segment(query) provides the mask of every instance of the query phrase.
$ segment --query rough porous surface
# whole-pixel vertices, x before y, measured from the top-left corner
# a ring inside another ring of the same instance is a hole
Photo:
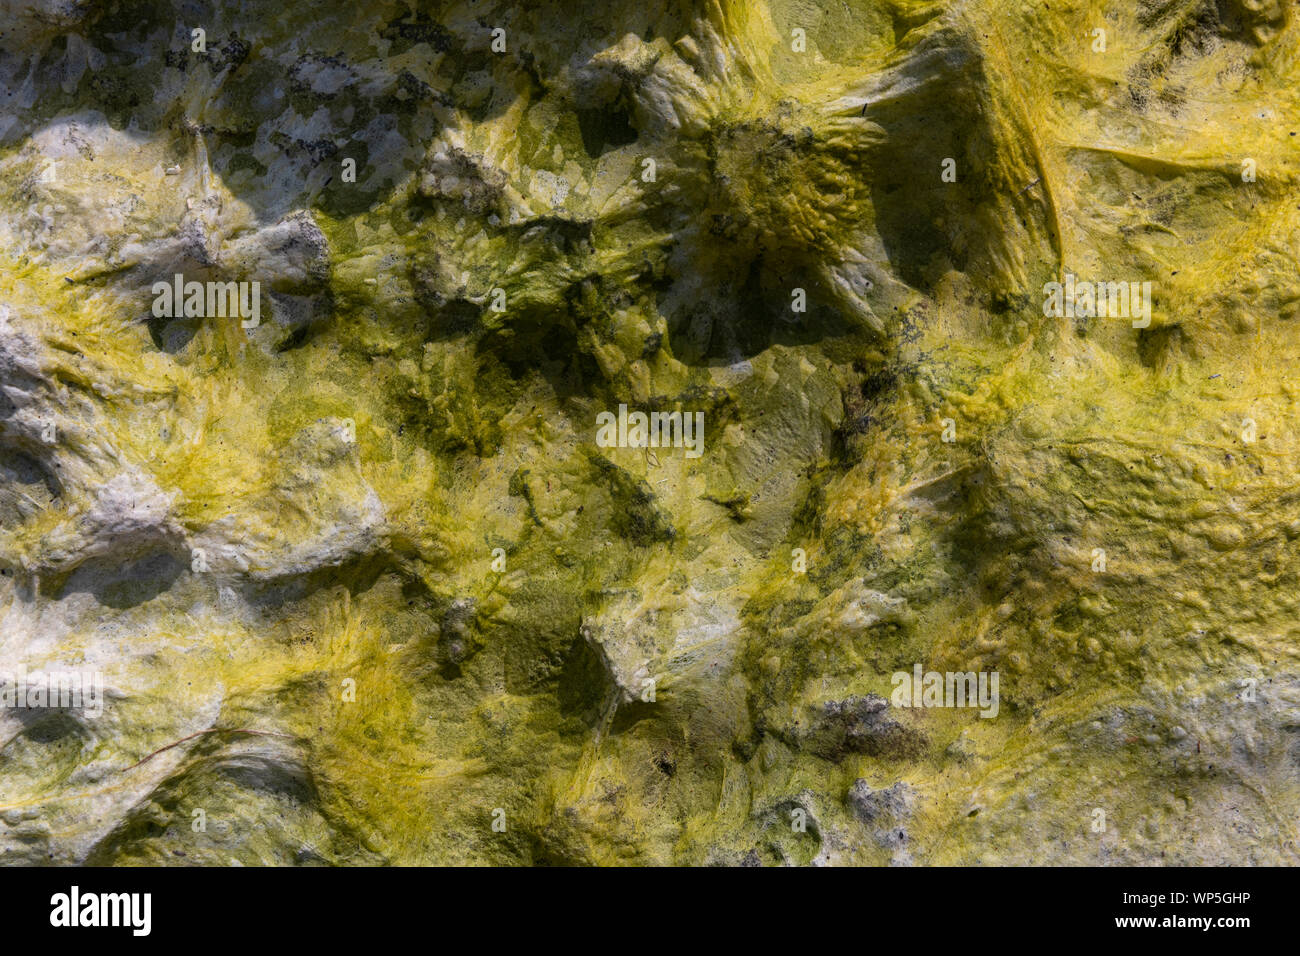
[[[100,674],[103,706],[0,708],[0,862],[124,864],[704,864],[1295,863],[1300,790],[1300,327],[1300,8],[1280,0],[1052,0],[665,0],[511,3],[0,1],[0,683],[24,669]],[[1152,282],[1152,321],[1044,314],[1044,285],[1067,278]],[[703,451],[601,446],[595,419],[620,408],[703,413]],[[964,707],[900,707],[891,675],[916,667],[1000,675],[997,716]],[[260,283],[261,318],[157,315],[154,288],[180,272],[187,280]]]

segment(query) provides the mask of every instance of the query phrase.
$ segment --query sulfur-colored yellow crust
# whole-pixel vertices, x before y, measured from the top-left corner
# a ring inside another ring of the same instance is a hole
[[[103,712],[0,710],[0,862],[127,864],[1294,864],[1300,799],[1299,459],[1300,22],[1282,0],[1168,0],[1142,3],[870,0],[612,0],[596,3],[221,3],[200,22],[173,5],[0,3],[0,326],[0,680],[22,667],[97,671],[106,685]],[[620,406],[704,413],[704,452],[598,446],[595,416]],[[175,275],[261,284],[262,319],[154,317],[152,285]],[[1152,322],[1044,315],[1045,285],[1065,278],[1152,283]],[[1000,710],[889,707],[893,673],[923,670],[999,673]]]

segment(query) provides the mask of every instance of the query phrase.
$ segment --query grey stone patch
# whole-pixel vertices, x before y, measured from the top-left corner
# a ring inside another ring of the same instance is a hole
[[[483,215],[498,210],[504,195],[507,179],[504,173],[486,164],[483,160],[458,148],[439,145],[428,153],[421,168],[418,191],[424,198],[460,204],[472,215]]]
[[[822,758],[838,762],[850,753],[893,758],[912,757],[920,753],[925,743],[924,735],[891,716],[889,701],[878,695],[868,693],[825,702],[814,708],[807,725],[798,723],[782,732],[793,745],[810,751]]]
[[[330,281],[330,263],[328,242],[309,211],[297,211],[274,224],[231,240],[222,251],[222,260],[225,267],[234,273],[254,279],[265,273],[267,286],[278,292],[305,294],[318,290]]]
[[[871,830],[871,837],[877,846],[894,852],[895,856],[891,861],[894,865],[910,865],[911,855],[906,850],[909,840],[909,835],[904,825],[913,813],[916,799],[916,792],[906,783],[898,782],[887,788],[873,789],[865,779],[858,778],[847,792],[846,801],[854,817]]]
[[[858,778],[848,792],[847,801],[855,816],[864,823],[872,824],[893,819],[902,819],[910,815],[914,807],[916,793],[907,783],[899,782],[885,789],[872,789],[865,779]]]

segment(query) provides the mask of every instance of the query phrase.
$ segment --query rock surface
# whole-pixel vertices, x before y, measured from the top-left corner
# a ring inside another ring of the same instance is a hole
[[[1300,15],[1293,4],[1225,0],[1016,6],[990,0],[647,0],[643,2],[202,4],[0,0],[0,691],[36,671],[94,675],[98,704],[0,707],[0,862],[124,864],[1295,864],[1300,807],[1299,392],[1291,374],[1300,356]],[[621,407],[704,415],[703,449],[605,447],[596,417]],[[1044,313],[1047,285],[1068,279],[1153,283],[1151,320]],[[154,289],[180,275],[199,284],[259,283],[261,318],[158,312]],[[999,675],[997,716],[953,703],[951,675]]]

